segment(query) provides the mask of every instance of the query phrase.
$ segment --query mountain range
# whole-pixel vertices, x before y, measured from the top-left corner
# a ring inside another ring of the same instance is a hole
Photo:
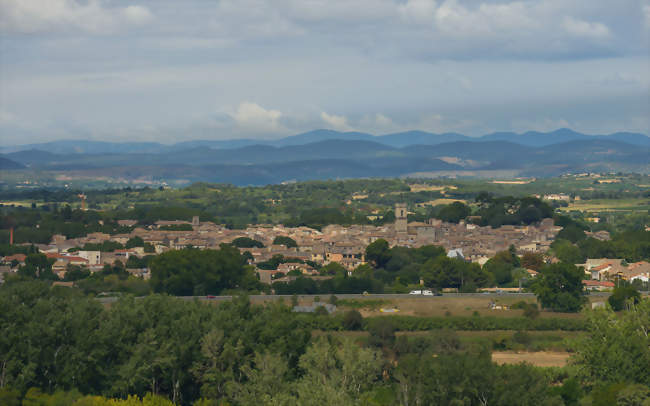
[[[7,146],[0,146],[0,154],[35,149],[60,154],[80,153],[89,154],[136,153],[160,153],[207,147],[217,149],[230,149],[256,145],[265,145],[279,147],[301,145],[328,140],[367,141],[398,148],[413,145],[435,145],[458,141],[480,142],[485,141],[507,141],[527,146],[538,147],[572,141],[602,140],[619,141],[634,145],[650,146],[650,137],[640,133],[620,132],[607,135],[589,135],[577,132],[570,129],[563,128],[550,132],[541,132],[531,131],[523,133],[505,132],[496,132],[477,137],[472,137],[456,133],[446,133],[438,134],[421,131],[410,131],[376,136],[371,134],[359,132],[343,132],[321,129],[273,140],[257,139],[197,140],[179,142],[170,145],[154,142],[112,142],[81,140],[63,140],[41,143]]]
[[[0,170],[28,168],[33,170],[67,172],[76,176],[118,177],[126,179],[138,179],[206,181],[253,185],[295,180],[365,177],[422,176],[494,176],[506,172],[514,176],[552,176],[570,172],[598,172],[621,171],[650,173],[650,138],[642,134],[620,133],[602,136],[585,135],[568,129],[561,129],[550,133],[527,132],[523,134],[495,133],[479,137],[469,137],[456,133],[437,134],[415,131],[378,136],[362,133],[319,130],[271,141],[258,140],[190,141],[167,145],[156,143],[117,143],[67,140],[13,147],[4,147],[0,159]]]

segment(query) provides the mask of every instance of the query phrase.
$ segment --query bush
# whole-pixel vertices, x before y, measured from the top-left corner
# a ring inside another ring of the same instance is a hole
[[[524,317],[531,319],[536,319],[539,317],[540,313],[536,305],[531,304],[524,308],[524,312],[523,313]]]
[[[614,311],[620,311],[628,308],[630,304],[638,304],[640,300],[640,294],[634,287],[630,286],[624,286],[615,288],[612,294],[608,299],[608,302]]]
[[[382,317],[372,321],[369,326],[368,330],[370,335],[367,343],[371,346],[380,347],[392,347],[395,342],[395,331],[396,329],[391,320],[386,317]]]
[[[321,305],[322,306],[317,306],[314,310],[314,314],[318,316],[325,316],[329,315],[329,313],[325,307]]]
[[[515,343],[527,346],[532,342],[532,338],[529,333],[528,333],[524,331],[517,331],[513,334],[512,338]]]
[[[360,312],[356,310],[350,310],[344,313],[343,320],[343,326],[345,330],[360,330],[363,325],[363,318]]]

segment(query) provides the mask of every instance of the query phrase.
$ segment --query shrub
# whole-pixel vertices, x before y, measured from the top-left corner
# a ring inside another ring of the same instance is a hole
[[[350,310],[344,313],[342,324],[343,322],[343,328],[347,330],[360,330],[363,325],[363,318],[360,312],[356,310]]]
[[[384,346],[389,347],[393,346],[395,339],[395,327],[390,319],[386,317],[382,317],[374,320],[369,326],[368,330],[370,335],[368,341],[370,346],[380,347]]]
[[[631,304],[638,304],[640,300],[640,294],[634,287],[630,286],[624,286],[615,288],[613,294],[608,298],[608,302],[614,311],[620,311],[625,309]]]
[[[528,306],[524,308],[524,310],[523,315],[527,318],[532,319],[536,319],[539,317],[540,313],[536,305],[528,305]]]

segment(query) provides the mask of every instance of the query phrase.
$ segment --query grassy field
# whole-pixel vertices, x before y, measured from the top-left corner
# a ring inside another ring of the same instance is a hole
[[[508,351],[496,351],[492,353],[492,360],[496,363],[501,365],[506,364],[518,364],[524,362],[531,364],[538,367],[565,367],[570,357],[570,353],[557,351],[518,352]]]
[[[380,299],[372,296],[356,299],[339,300],[338,307],[338,313],[351,309],[357,309],[364,317],[397,315],[427,317],[454,316],[473,316],[476,312],[482,316],[507,317],[518,317],[523,316],[523,309],[493,310],[489,308],[490,303],[494,302],[498,305],[509,307],[518,302],[537,303],[536,298],[530,296],[522,297],[514,295],[509,295],[485,294],[487,295],[465,296],[456,297],[450,296],[442,296],[387,299]],[[541,311],[540,318],[583,318],[582,313],[562,313],[546,311]],[[299,305],[311,305],[315,300],[311,297],[299,297]],[[606,301],[606,297],[600,296],[588,296],[589,302],[599,302]],[[276,301],[280,299],[253,299],[253,303],[260,304],[271,300]],[[321,295],[319,300],[326,303],[329,299],[330,295]],[[285,303],[289,304],[291,299],[284,299]],[[394,308],[397,312],[385,312]]]
[[[571,211],[594,212],[620,211],[633,212],[645,212],[650,209],[650,201],[646,198],[630,199],[604,199],[582,200],[571,202],[568,207],[561,208],[562,211]]]

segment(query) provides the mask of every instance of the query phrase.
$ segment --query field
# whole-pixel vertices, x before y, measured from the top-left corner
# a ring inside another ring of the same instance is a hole
[[[492,353],[492,360],[496,363],[501,365],[506,364],[518,364],[524,362],[540,367],[565,367],[570,356],[569,352],[544,351],[530,352],[496,351]]]
[[[629,199],[604,199],[582,200],[575,201],[569,204],[569,206],[560,209],[564,211],[601,212],[619,212],[623,211],[628,212],[645,212],[650,209],[650,201],[646,198],[633,198]]]

